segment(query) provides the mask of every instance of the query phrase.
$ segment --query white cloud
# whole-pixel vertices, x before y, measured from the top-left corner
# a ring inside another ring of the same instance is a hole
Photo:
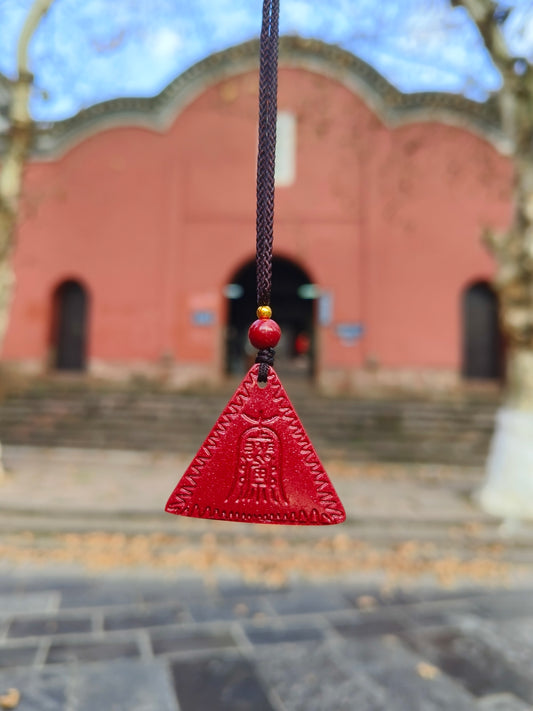
[[[148,47],[153,57],[157,59],[164,59],[172,56],[183,48],[184,40],[176,29],[166,27],[156,28],[150,35],[148,39]]]

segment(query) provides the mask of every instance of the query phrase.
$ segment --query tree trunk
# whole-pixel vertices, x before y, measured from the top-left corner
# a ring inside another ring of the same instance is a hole
[[[0,348],[7,328],[9,308],[14,279],[11,267],[11,257],[24,169],[31,146],[32,124],[28,111],[29,96],[32,78],[29,74],[25,74],[13,85],[10,112],[11,124],[8,148],[2,160],[2,168],[0,174]]]
[[[11,125],[10,130],[10,138],[7,151],[3,158],[0,176],[0,353],[7,328],[11,301],[15,280],[11,259],[24,169],[31,146],[32,130],[33,125],[29,115],[28,106],[32,76],[25,72],[13,86],[10,110]],[[0,481],[5,478],[0,442]]]
[[[7,329],[8,320],[11,298],[13,292],[14,276],[10,261],[9,259],[5,259],[0,264],[0,343],[1,343]]]
[[[507,378],[507,394],[504,404],[497,413],[495,432],[492,441],[487,463],[486,480],[479,494],[479,502],[483,509],[489,513],[504,519],[533,519],[533,351],[529,348],[513,348],[508,355]]]
[[[508,343],[506,375],[506,390],[503,404],[497,413],[495,429],[487,462],[486,480],[479,494],[479,503],[485,511],[500,518],[521,520],[533,518],[533,161],[515,157],[515,216],[513,226],[507,234],[487,240],[498,263],[494,284],[499,295],[501,324]],[[531,128],[527,126],[527,141],[531,141]]]
[[[506,392],[503,405],[497,413],[495,430],[487,463],[486,480],[479,494],[479,502],[487,512],[505,519],[533,519],[533,154],[533,127],[531,119],[531,108],[533,100],[533,71],[530,66],[520,77],[513,72],[504,75],[504,88],[500,93],[503,119],[507,115],[507,130],[514,144],[513,159],[515,174],[514,188],[515,210],[512,228],[504,235],[490,235],[487,242],[496,260],[497,267],[494,284],[499,296],[500,320],[508,344],[507,363]]]
[[[33,123],[29,111],[29,100],[33,77],[29,71],[28,49],[30,41],[42,18],[47,12],[54,0],[33,0],[20,34],[17,50],[17,62],[18,78],[12,84],[9,110],[10,126],[8,146],[6,153],[2,158],[0,174],[0,353],[7,328],[11,300],[14,284],[14,276],[11,261],[24,169],[31,147]],[[0,481],[5,477],[0,442]]]

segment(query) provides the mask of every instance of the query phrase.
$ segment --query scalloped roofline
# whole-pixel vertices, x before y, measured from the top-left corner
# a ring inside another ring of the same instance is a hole
[[[436,92],[402,93],[366,62],[340,47],[317,40],[284,35],[280,40],[279,66],[290,66],[309,70],[336,80],[361,97],[386,125],[395,126],[410,122],[435,121],[464,128],[483,137],[505,154],[510,147],[501,128],[496,100],[494,96],[484,103],[473,102],[460,95]],[[180,111],[211,85],[244,72],[258,69],[259,40],[250,41],[213,54],[197,63],[178,76],[157,95],[149,98],[119,98],[96,104],[65,120],[54,122],[37,124],[33,153],[36,158],[53,159],[89,136],[112,127],[125,126],[141,126],[160,132],[166,130],[176,118]]]

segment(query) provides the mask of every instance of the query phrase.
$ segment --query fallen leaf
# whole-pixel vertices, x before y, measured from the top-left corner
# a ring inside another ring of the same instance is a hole
[[[377,601],[373,596],[367,595],[362,595],[357,598],[357,608],[364,610],[370,610],[374,609],[377,605]]]
[[[9,688],[6,693],[0,696],[0,707],[3,709],[13,709],[17,707],[20,701],[21,696],[19,690],[15,688]]]
[[[439,669],[433,665],[426,662],[418,662],[416,669],[418,674],[421,678],[431,680],[435,678],[439,673]]]

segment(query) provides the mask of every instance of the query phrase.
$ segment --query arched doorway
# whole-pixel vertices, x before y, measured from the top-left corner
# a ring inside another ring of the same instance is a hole
[[[473,284],[464,291],[462,297],[462,341],[463,345],[462,362],[462,374],[465,379],[501,379],[503,372],[503,343],[498,318],[498,304],[496,295],[487,282],[481,281]]]
[[[60,284],[54,292],[52,340],[52,344],[54,351],[54,366],[60,370],[84,370],[86,365],[88,303],[88,297],[86,289],[78,281],[68,280]]]
[[[272,285],[271,304],[274,318],[279,324],[282,330],[282,338],[276,349],[276,370],[286,375],[298,375],[311,377],[314,372],[315,350],[314,327],[314,300],[316,292],[307,273],[292,261],[279,257],[274,257],[272,268]],[[252,260],[234,274],[230,284],[226,288],[226,295],[228,299],[228,314],[226,346],[226,371],[231,374],[241,374],[253,363],[255,351],[249,343],[247,335],[249,326],[255,318],[256,304],[256,262]]]

